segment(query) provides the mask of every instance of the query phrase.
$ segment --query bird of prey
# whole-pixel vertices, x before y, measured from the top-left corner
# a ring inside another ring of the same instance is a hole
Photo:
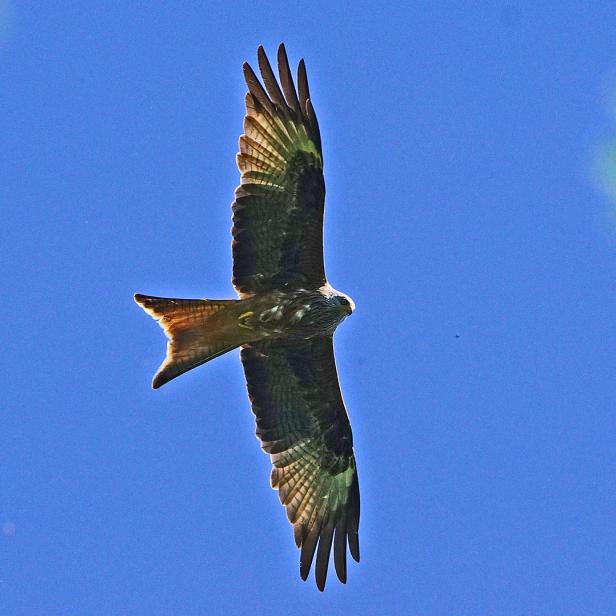
[[[242,66],[248,89],[245,115],[237,160],[241,178],[232,207],[233,284],[240,298],[235,300],[173,299],[135,294],[135,301],[161,325],[168,337],[167,356],[152,381],[156,389],[179,375],[239,346],[258,437],[272,461],[271,484],[278,492],[294,530],[294,539],[300,551],[300,576],[305,581],[316,553],[315,577],[319,591],[324,589],[332,543],[336,574],[346,584],[346,546],[355,560],[359,561],[358,535],[360,500],[351,428],[338,381],[332,340],[335,329],[355,308],[350,297],[331,288],[325,276],[323,254],[323,219],[325,192],[320,132],[309,91],[304,60],[299,61],[296,90],[284,45],[278,48],[278,80],[262,47],[258,48],[258,62],[263,84],[247,62]]]

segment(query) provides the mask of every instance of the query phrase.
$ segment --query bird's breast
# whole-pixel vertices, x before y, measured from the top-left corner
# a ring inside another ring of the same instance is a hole
[[[241,326],[252,329],[264,336],[283,336],[305,338],[331,333],[341,320],[339,311],[330,306],[321,293],[309,291],[294,291],[289,293],[279,292],[259,298],[254,298],[253,305],[240,316]]]

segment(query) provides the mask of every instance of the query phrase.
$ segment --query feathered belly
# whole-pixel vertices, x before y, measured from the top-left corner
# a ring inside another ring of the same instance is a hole
[[[252,306],[246,305],[246,309],[238,318],[240,326],[250,329],[264,337],[276,336],[296,337],[302,339],[307,339],[315,336],[329,334],[333,332],[342,319],[339,311],[329,305],[323,296],[316,292],[299,291],[286,294],[281,292],[266,298],[255,299]]]

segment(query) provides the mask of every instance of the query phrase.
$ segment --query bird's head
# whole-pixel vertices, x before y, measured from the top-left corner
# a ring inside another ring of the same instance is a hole
[[[338,292],[335,298],[340,308],[340,311],[346,316],[350,315],[355,309],[355,305],[352,299],[348,296],[344,294]]]
[[[355,309],[355,305],[352,299],[347,295],[336,290],[327,283],[319,289],[319,290],[326,300],[327,304],[334,309],[344,318],[352,313]]]

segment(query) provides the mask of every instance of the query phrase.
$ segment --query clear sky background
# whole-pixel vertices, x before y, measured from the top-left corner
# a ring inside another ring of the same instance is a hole
[[[0,3],[0,265],[2,330],[0,432],[0,609],[6,616],[267,614],[554,615],[611,615],[616,613],[616,374],[616,225],[596,174],[598,150],[616,134],[611,94],[616,68],[616,15],[613,2],[479,3],[307,2],[5,2]],[[299,579],[298,553],[284,512],[269,484],[270,461],[258,446],[237,351],[153,391],[149,383],[164,354],[164,333],[132,301],[134,291],[164,296],[231,297],[230,204],[238,176],[234,160],[243,117],[242,61],[255,61],[258,43],[272,53],[283,40],[294,64],[304,56],[323,136],[327,186],[326,263],[331,284],[353,296],[358,309],[335,334],[340,378],[353,425],[362,497],[361,564],[350,563],[348,586],[340,586],[331,570],[325,594]]]

